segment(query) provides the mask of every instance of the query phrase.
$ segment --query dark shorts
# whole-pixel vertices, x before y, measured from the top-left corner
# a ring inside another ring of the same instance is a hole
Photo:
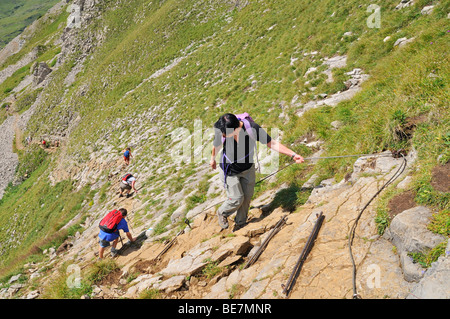
[[[132,188],[130,185],[126,184],[125,185],[122,181],[120,184],[120,189],[123,190],[131,190]]]
[[[110,246],[110,242],[105,240],[99,239],[99,243],[101,247],[105,248]]]

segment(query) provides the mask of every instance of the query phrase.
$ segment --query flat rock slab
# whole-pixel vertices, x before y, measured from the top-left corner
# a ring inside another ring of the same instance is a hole
[[[433,233],[426,228],[431,219],[432,213],[430,209],[422,206],[418,206],[404,211],[394,217],[389,228],[387,235],[391,238],[393,243],[399,251],[414,252],[423,252],[428,249],[432,249],[446,239],[444,236]]]
[[[177,290],[182,287],[186,279],[186,276],[180,275],[179,276],[175,276],[168,279],[158,284],[154,284],[153,287],[160,290],[164,290],[167,293],[169,293]]]

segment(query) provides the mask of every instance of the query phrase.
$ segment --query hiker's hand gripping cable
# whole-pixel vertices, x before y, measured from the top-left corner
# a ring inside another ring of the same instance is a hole
[[[267,146],[272,149],[282,154],[284,154],[290,156],[295,162],[295,163],[299,164],[304,162],[304,158],[300,155],[297,154],[282,144],[274,140],[271,140],[271,141],[267,143]]]
[[[274,140],[271,140],[271,141],[267,143],[267,146],[272,149],[282,154],[284,154],[290,156],[295,162],[295,163],[299,164],[304,162],[304,158],[300,155],[291,150],[282,144]],[[220,151],[220,147],[214,147],[213,145],[211,158],[210,163],[210,165],[213,170],[215,170],[217,166],[215,156],[216,158],[216,154]]]

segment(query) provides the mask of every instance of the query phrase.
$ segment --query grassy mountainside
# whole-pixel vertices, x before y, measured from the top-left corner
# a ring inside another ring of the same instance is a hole
[[[391,149],[415,149],[418,154],[417,168],[413,173],[415,201],[429,205],[448,215],[449,194],[437,191],[430,185],[432,168],[449,161],[449,58],[448,2],[416,1],[414,5],[396,11],[397,1],[378,1],[381,11],[379,28],[368,27],[367,21],[372,13],[357,1],[173,1],[108,1],[96,5],[99,15],[82,26],[74,35],[74,44],[60,64],[53,63],[61,51],[61,43],[47,39],[57,39],[62,32],[68,14],[64,11],[41,27],[27,46],[16,56],[12,56],[3,67],[14,62],[41,43],[40,60],[54,66],[50,81],[39,93],[41,98],[24,134],[38,138],[46,134],[64,136],[64,147],[42,159],[32,149],[19,153],[21,162],[31,157],[35,164],[26,181],[10,189],[0,202],[0,230],[4,235],[0,240],[2,253],[1,268],[9,271],[17,260],[48,246],[53,234],[73,218],[97,213],[90,210],[96,193],[100,204],[109,196],[116,196],[105,178],[116,169],[112,168],[82,176],[91,184],[81,183],[80,172],[94,161],[109,161],[120,156],[120,151],[129,144],[139,153],[133,161],[132,170],[139,173],[142,190],[139,195],[140,200],[149,204],[138,215],[142,225],[152,224],[154,216],[169,216],[181,203],[170,198],[184,190],[185,182],[199,170],[206,168],[209,158],[205,156],[203,162],[194,162],[194,158],[172,158],[174,144],[171,133],[178,127],[194,132],[194,120],[201,120],[204,138],[199,149],[208,149],[212,141],[207,130],[225,112],[249,112],[265,129],[277,128],[283,132],[282,142],[306,157],[315,151],[300,142],[309,135],[323,142],[321,146],[327,155],[373,153]],[[315,172],[323,179],[334,177],[339,181],[351,170],[354,159],[322,160],[315,167],[292,166],[281,173],[275,183],[259,186],[258,191],[286,182],[299,186]],[[346,90],[347,73],[358,67],[370,76],[354,97],[337,105],[311,109],[300,116],[296,115],[308,101],[322,99],[321,94],[331,95]],[[324,58],[347,56],[346,66],[332,70],[333,82],[326,81]],[[10,97],[10,87],[18,84],[24,78],[19,73],[0,84],[1,99]],[[49,176],[56,168],[70,172],[52,184]],[[192,207],[209,199],[186,197]],[[403,46],[394,45],[399,38],[414,39]],[[423,6],[436,5],[430,14],[421,14]],[[190,190],[205,195],[205,186],[201,184]],[[79,67],[74,81],[64,81]],[[19,71],[28,74],[32,63]],[[28,87],[21,94],[30,94],[32,87]],[[336,121],[341,123],[336,130],[331,124]]]
[[[4,47],[8,42],[18,35],[29,25],[39,18],[53,5],[58,1],[56,0],[19,0],[21,1],[13,0],[3,0],[0,4],[0,49]]]

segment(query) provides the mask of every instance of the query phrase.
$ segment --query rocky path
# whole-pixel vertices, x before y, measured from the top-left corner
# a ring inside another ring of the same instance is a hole
[[[395,174],[402,161],[391,157],[378,157],[374,159],[360,158],[355,162],[353,172],[349,178],[337,183],[333,179],[322,181],[318,187],[314,188],[306,203],[290,214],[279,207],[270,213],[266,208],[281,189],[268,191],[252,201],[254,208],[249,211],[249,223],[239,231],[221,230],[213,211],[203,211],[192,218],[191,227],[186,227],[183,234],[178,232],[180,228],[172,228],[172,235],[163,234],[156,236],[144,225],[135,225],[133,218],[133,211],[141,203],[134,198],[114,198],[106,207],[118,205],[132,210],[128,219],[133,235],[140,238],[139,245],[128,245],[126,237],[124,250],[119,243],[120,255],[115,259],[121,270],[97,286],[90,298],[140,298],[147,289],[158,291],[160,298],[207,299],[281,299],[349,299],[353,297],[352,266],[349,250],[348,236],[358,214],[374,194]],[[407,263],[408,245],[429,241],[431,246],[445,240],[427,230],[426,221],[432,212],[424,213],[425,207],[415,207],[397,215],[384,235],[379,237],[375,222],[376,210],[375,201],[367,207],[359,220],[352,247],[357,270],[356,277],[357,294],[364,299],[445,298],[448,294],[448,268],[450,253],[442,257],[429,271]],[[58,263],[71,262],[83,269],[96,261],[98,248],[98,221],[102,216],[91,216],[85,222],[86,231],[71,239],[70,249],[58,253]],[[314,246],[304,264],[290,294],[286,296],[283,290],[321,211],[325,219]],[[257,260],[250,266],[244,269],[245,262],[252,256],[280,219],[285,216],[288,221],[272,239]],[[156,260],[168,243],[161,240],[164,235],[173,240],[176,233],[180,233],[169,250]],[[409,218],[417,213],[424,222],[420,223]],[[408,226],[412,235],[405,234],[404,226],[413,223],[414,227]],[[54,279],[50,276],[44,280],[43,286]],[[397,180],[402,182],[405,175],[401,175]],[[135,278],[130,282],[130,275]]]
[[[243,271],[237,270],[236,274],[222,283],[226,287],[232,285],[231,278],[235,280],[234,284],[246,282],[248,286],[241,298],[275,298],[284,297],[281,285],[286,283],[315,223],[317,213],[323,212],[325,220],[314,247],[305,263],[289,298],[352,298],[352,267],[348,247],[348,233],[359,211],[390,175],[392,167],[386,167],[387,171],[377,170],[381,176],[361,177],[352,185],[341,183],[314,190],[307,203],[297,213],[289,215],[288,224],[271,242],[256,264]],[[386,295],[396,299],[406,297],[409,287],[407,283],[403,284],[402,273],[396,261],[397,257],[392,251],[392,244],[378,237],[374,223],[375,211],[371,206],[360,219],[353,245],[354,255],[358,270],[358,291],[366,298],[381,298]],[[373,274],[372,268],[379,270],[379,280],[383,283],[368,281],[368,275]],[[212,293],[207,297],[218,297]],[[391,165],[399,165],[393,161]]]
[[[13,146],[20,150],[26,149],[25,148],[22,142],[23,134],[23,130],[25,130],[27,122],[33,113],[36,106],[40,100],[40,96],[39,94],[37,101],[27,110],[21,114],[14,112],[14,114],[8,117],[0,126],[0,150],[2,154],[0,157],[0,180],[2,181],[0,185],[0,199],[3,197],[4,191],[9,183],[13,180],[16,168],[18,164],[18,155],[13,152]]]
[[[19,150],[24,150],[25,148],[22,142],[23,135],[18,123],[19,121],[19,114],[17,113],[14,114],[14,119],[13,128],[15,136],[15,147]]]
[[[378,158],[373,166],[375,168],[361,176],[352,176],[355,181],[352,185],[344,181],[338,184],[329,181],[326,187],[318,188],[313,191],[307,203],[294,213],[289,215],[287,224],[271,241],[256,263],[245,269],[231,266],[244,258],[248,258],[280,218],[287,213],[280,208],[265,217],[259,209],[252,210],[249,225],[233,234],[228,230],[220,232],[215,216],[211,214],[202,214],[197,217],[192,230],[179,236],[175,246],[155,264],[150,263],[165,246],[160,243],[150,242],[144,244],[140,249],[132,250],[117,259],[126,273],[138,269],[147,273],[137,278],[124,296],[135,299],[142,290],[151,287],[169,292],[179,298],[229,298],[231,294],[239,294],[239,298],[285,298],[282,287],[287,281],[314,225],[317,213],[322,211],[325,216],[325,220],[316,243],[295,284],[289,298],[352,298],[352,267],[348,247],[348,237],[349,231],[359,211],[366,203],[395,172],[401,160]],[[375,210],[370,205],[360,219],[352,249],[357,266],[357,290],[365,298],[405,298],[411,288],[411,283],[405,281],[396,255],[389,241],[378,236],[374,222]],[[225,265],[230,264],[228,273],[209,282],[200,274],[209,262],[213,261]]]
[[[15,116],[9,116],[0,126],[0,149],[1,153],[0,160],[0,180],[2,181],[0,184],[0,198],[2,198],[5,190],[8,185],[12,180],[14,176],[16,167],[18,163],[18,156],[13,151],[13,144],[15,132],[14,128],[16,119]]]

